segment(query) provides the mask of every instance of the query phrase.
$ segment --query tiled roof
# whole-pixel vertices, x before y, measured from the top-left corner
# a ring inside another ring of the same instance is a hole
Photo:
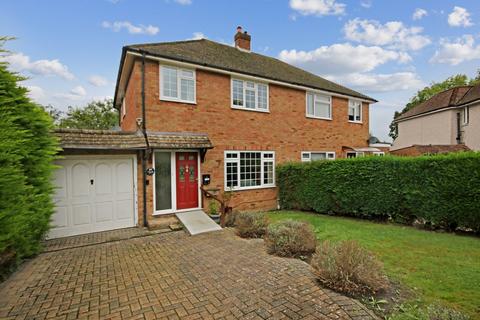
[[[463,97],[458,103],[460,105],[461,105],[473,102],[477,100],[480,100],[480,83],[470,88],[472,89],[470,89]]]
[[[312,88],[360,98],[376,102],[374,99],[358,92],[340,85],[274,58],[251,52],[242,51],[234,47],[204,39],[198,40],[131,45],[124,47],[125,50],[141,52],[151,55],[164,58],[201,65],[233,72],[240,73]]]
[[[148,146],[141,132],[130,132],[106,130],[63,129],[57,129],[53,132],[60,140],[60,144],[63,149],[90,149],[113,150],[127,150],[144,149]],[[214,148],[206,134],[188,133],[175,133],[153,132],[147,132],[150,148],[168,149],[166,148],[179,149],[177,148],[188,149]]]
[[[462,99],[466,94],[473,86],[461,86],[446,90],[435,95],[426,101],[416,106],[404,113],[399,116],[395,119],[396,121],[404,119],[423,114],[429,112],[442,109],[449,107],[456,106]]]
[[[452,145],[414,145],[400,149],[392,150],[391,153],[395,155],[414,155],[435,154],[442,154],[446,153],[459,152],[470,151],[472,150],[463,144],[456,144]]]

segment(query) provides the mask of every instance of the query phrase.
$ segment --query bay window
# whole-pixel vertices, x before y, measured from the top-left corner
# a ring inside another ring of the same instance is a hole
[[[332,119],[331,96],[320,94],[316,94],[307,92],[307,96],[306,101],[307,99],[306,113],[307,117],[323,119]]]
[[[273,187],[275,184],[275,156],[274,152],[270,151],[225,151],[225,190],[236,190],[269,187]]]
[[[163,100],[191,103],[195,103],[195,72],[194,70],[179,68],[171,66],[166,66],[162,65],[160,68],[160,98]]]
[[[232,108],[244,109],[248,110],[268,112],[268,84],[260,83],[232,78],[231,84],[232,86]]]

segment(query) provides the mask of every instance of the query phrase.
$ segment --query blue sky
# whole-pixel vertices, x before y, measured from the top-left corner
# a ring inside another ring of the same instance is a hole
[[[14,36],[18,39],[8,42],[7,47],[12,53],[7,59],[11,64],[11,68],[29,77],[24,83],[31,91],[32,98],[43,104],[51,104],[63,110],[69,105],[83,105],[90,100],[113,96],[122,45],[137,43],[172,41],[203,37],[228,44],[232,43],[236,26],[240,25],[252,35],[252,51],[279,58],[376,98],[380,102],[371,106],[370,127],[371,133],[387,140],[388,125],[395,110],[400,110],[416,91],[433,81],[439,81],[453,74],[464,73],[473,77],[480,66],[480,0],[407,1],[359,0],[260,0],[253,1],[159,0],[142,1],[126,0],[68,1],[17,1],[2,2],[0,17],[0,35]]]

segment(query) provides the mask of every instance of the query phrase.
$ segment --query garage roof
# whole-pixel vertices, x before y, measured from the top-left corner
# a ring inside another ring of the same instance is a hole
[[[131,132],[108,130],[63,129],[55,129],[54,134],[60,139],[60,146],[64,149],[86,149],[109,150],[128,150],[145,149],[147,145],[146,141],[141,132]],[[214,147],[206,134],[199,133],[165,132],[147,132],[149,145],[151,148],[166,149],[209,149]]]

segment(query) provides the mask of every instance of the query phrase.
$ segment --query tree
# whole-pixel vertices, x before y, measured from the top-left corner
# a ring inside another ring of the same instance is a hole
[[[51,197],[53,192],[52,175],[54,169],[53,161],[58,151],[58,143],[51,133],[53,125],[49,116],[41,107],[30,100],[27,95],[27,89],[18,84],[25,79],[17,74],[9,71],[7,62],[0,62],[0,133],[1,137],[0,142],[0,279],[7,265],[38,252],[40,243],[48,229],[51,215],[54,207]],[[0,37],[0,53],[4,42],[9,39]]]
[[[59,127],[64,128],[93,129],[111,129],[118,125],[118,111],[113,106],[113,99],[106,99],[102,101],[93,101],[89,103],[84,107],[69,107],[64,117],[60,117],[59,123]]]
[[[390,130],[389,135],[394,141],[398,135],[397,130],[397,126],[394,122],[397,117],[434,96],[436,94],[454,87],[468,85],[472,85],[480,83],[480,69],[479,69],[475,78],[469,79],[467,75],[462,74],[458,74],[450,77],[443,81],[438,83],[432,81],[431,85],[420,90],[413,96],[407,104],[400,112],[396,111],[393,119],[389,126]]]

